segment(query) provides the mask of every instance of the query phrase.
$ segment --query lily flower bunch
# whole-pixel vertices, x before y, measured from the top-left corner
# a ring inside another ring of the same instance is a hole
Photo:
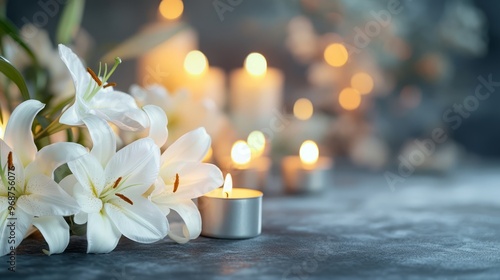
[[[204,128],[197,128],[185,134],[175,141],[162,153],[160,148],[166,143],[168,136],[167,117],[163,109],[154,105],[139,107],[131,95],[113,89],[117,85],[109,80],[121,61],[117,58],[113,67],[101,66],[97,72],[84,67],[79,57],[64,45],[59,45],[59,54],[73,80],[75,91],[74,102],[62,110],[58,118],[44,127],[33,125],[35,118],[43,118],[40,113],[46,105],[37,100],[30,99],[23,102],[14,109],[6,126],[4,138],[0,140],[0,255],[4,255],[16,249],[25,237],[37,230],[42,234],[49,247],[45,254],[63,253],[70,241],[70,224],[86,225],[87,253],[109,253],[116,247],[122,235],[134,241],[142,243],[153,243],[168,236],[176,242],[183,243],[198,237],[201,231],[201,218],[197,207],[192,200],[222,185],[223,181],[221,170],[214,165],[201,162],[210,147],[211,139]],[[72,127],[80,127],[86,129],[92,141],[91,150],[79,143],[60,142],[44,145],[38,150],[35,140]],[[125,131],[147,131],[146,136],[117,150],[117,137],[109,123]],[[173,209],[183,220],[181,229],[177,232],[166,217]],[[69,175],[59,178],[55,174],[59,168],[66,167]]]

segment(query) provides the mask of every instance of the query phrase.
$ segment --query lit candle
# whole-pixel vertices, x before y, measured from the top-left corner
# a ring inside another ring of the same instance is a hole
[[[185,58],[183,66],[185,72],[185,76],[182,83],[178,86],[177,90],[182,88],[187,89],[196,100],[209,99],[214,101],[218,108],[223,108],[225,104],[225,73],[219,68],[209,66],[208,60],[204,54],[201,51],[195,50],[188,53]]]
[[[240,135],[244,135],[255,129],[270,127],[270,121],[280,109],[282,107],[283,91],[283,75],[281,71],[277,69],[267,67],[267,62],[264,56],[258,53],[250,53],[245,60],[244,68],[237,69],[231,72],[230,77],[230,107],[234,122]]]
[[[326,157],[319,157],[319,150],[315,142],[306,139],[301,146],[299,152],[299,157],[295,156],[289,156],[284,158],[282,164],[283,179],[286,192],[291,193],[310,193],[317,192],[323,189],[328,182],[328,178],[332,163],[331,159]]]
[[[145,86],[156,84],[162,85],[171,92],[175,92],[184,82],[185,71],[180,71],[183,67],[184,61],[186,56],[189,52],[198,48],[198,36],[196,32],[193,28],[188,27],[183,29],[170,38],[163,42],[144,54],[138,61],[138,71],[139,78],[138,84]],[[163,30],[168,30],[178,25],[184,9],[182,0],[162,0],[158,7],[159,21],[147,26],[143,32],[146,33],[154,33]]]
[[[233,179],[236,185],[240,185],[252,189],[263,190],[266,183],[269,170],[272,161],[267,157],[256,154],[263,153],[264,147],[250,146],[246,141],[238,140],[233,145],[231,151],[231,159],[225,161],[225,166],[223,166],[223,170],[233,175]]]
[[[202,230],[201,234],[208,237],[232,239],[241,239],[254,237],[260,235],[261,231],[262,209],[262,201],[263,193],[259,191],[255,190],[240,188],[232,188],[231,174],[227,174],[223,188],[218,188],[207,194],[198,198],[198,206],[202,220]]]

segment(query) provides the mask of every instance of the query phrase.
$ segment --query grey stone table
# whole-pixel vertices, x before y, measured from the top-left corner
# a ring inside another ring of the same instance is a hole
[[[256,238],[238,241],[213,239],[201,237],[187,244],[179,245],[167,240],[150,245],[136,244],[123,238],[114,252],[102,255],[87,255],[85,239],[73,236],[66,253],[49,257],[42,254],[43,242],[35,238],[26,239],[18,250],[16,273],[7,272],[6,256],[1,258],[0,279],[70,279],[119,279],[123,280],[142,279],[354,279],[362,278],[378,279],[409,279],[432,278],[455,279],[499,279],[500,272],[500,166],[494,165],[477,167],[463,167],[445,176],[421,175],[415,174],[391,191],[382,175],[344,170],[336,170],[327,190],[321,195],[302,197],[282,196],[277,189],[266,190],[263,213],[263,234]]]

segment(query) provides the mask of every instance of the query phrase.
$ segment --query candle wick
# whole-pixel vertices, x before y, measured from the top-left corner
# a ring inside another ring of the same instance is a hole
[[[227,199],[229,197],[229,193],[227,192],[225,192],[226,196]]]

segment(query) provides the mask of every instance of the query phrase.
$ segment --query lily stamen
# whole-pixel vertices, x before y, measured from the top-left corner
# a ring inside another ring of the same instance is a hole
[[[96,82],[100,88],[101,84],[102,86],[102,82],[99,78],[91,68],[87,67],[87,71],[92,77]]]
[[[13,158],[12,152],[9,152],[8,157],[8,170],[12,170],[14,169]]]
[[[179,186],[179,175],[180,174],[176,173],[176,177],[175,179],[173,192],[174,194],[177,190]]]
[[[108,83],[102,87],[104,88],[111,87],[111,86],[114,87],[117,85],[116,83],[112,82]]]
[[[122,179],[122,177],[119,177],[115,182],[113,186],[113,189],[115,189],[119,184]]]
[[[114,194],[123,200],[131,205],[133,205],[133,201],[129,199],[129,198],[124,195],[119,193],[116,193]]]

